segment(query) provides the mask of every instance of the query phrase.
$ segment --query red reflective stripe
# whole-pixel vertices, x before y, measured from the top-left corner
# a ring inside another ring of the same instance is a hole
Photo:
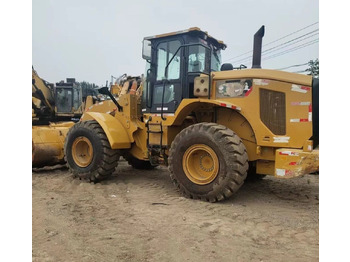
[[[242,109],[238,107],[230,104],[220,103],[220,106],[233,109],[240,110]]]
[[[287,152],[279,152],[280,155],[289,155],[293,154],[289,151]]]
[[[302,86],[301,85],[301,89],[309,91],[311,88],[310,87]]]
[[[253,87],[251,87],[245,94],[245,96],[248,96],[252,91]]]
[[[310,120],[306,119],[300,119],[300,122],[308,122]]]
[[[298,163],[294,162],[290,162],[289,165],[296,165]]]
[[[290,151],[282,151],[284,152],[279,152],[280,155],[283,155],[296,156],[298,155],[298,153]]]
[[[309,107],[309,112],[312,112],[312,104],[310,104]]]

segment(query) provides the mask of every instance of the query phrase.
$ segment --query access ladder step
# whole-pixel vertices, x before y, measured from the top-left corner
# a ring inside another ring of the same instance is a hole
[[[148,130],[147,133],[156,133],[163,134],[163,131],[156,131]]]

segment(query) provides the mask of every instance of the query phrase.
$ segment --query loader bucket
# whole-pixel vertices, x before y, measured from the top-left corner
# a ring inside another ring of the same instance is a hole
[[[55,165],[64,163],[64,157],[61,152],[61,149],[59,144],[36,144],[34,147],[33,158],[32,163],[32,167],[39,167]]]
[[[60,124],[51,124],[47,126],[32,126],[32,143],[33,147],[32,152],[32,167],[39,167],[55,165],[64,163],[64,144],[65,138],[69,129],[74,123],[72,122],[68,122]]]

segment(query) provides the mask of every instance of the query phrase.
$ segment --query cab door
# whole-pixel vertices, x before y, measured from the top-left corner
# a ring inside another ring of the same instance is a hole
[[[174,113],[182,98],[182,86],[183,50],[180,46],[183,45],[179,38],[171,41],[161,42],[156,46],[156,55],[154,63],[155,65],[155,75],[154,80],[150,87],[153,89],[152,100],[151,113],[160,113],[163,106],[163,113]],[[165,71],[168,64],[167,73],[167,78]]]

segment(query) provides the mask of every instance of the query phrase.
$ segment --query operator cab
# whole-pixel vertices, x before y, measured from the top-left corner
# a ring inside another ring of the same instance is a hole
[[[67,78],[66,82],[62,81],[58,83],[56,83],[55,94],[55,101],[57,113],[55,114],[60,115],[75,113],[78,109],[82,101],[82,96],[81,91],[77,84],[76,83],[74,78]]]
[[[194,91],[194,84],[195,78],[201,75],[206,75],[210,78],[211,71],[220,71],[221,59],[220,51],[225,49],[226,45],[221,41],[217,40],[198,28],[194,27],[187,30],[149,37],[145,37],[143,41],[143,58],[147,61],[146,76],[146,83],[144,83],[142,102],[142,113],[174,113],[181,101],[186,98],[195,98]]]

